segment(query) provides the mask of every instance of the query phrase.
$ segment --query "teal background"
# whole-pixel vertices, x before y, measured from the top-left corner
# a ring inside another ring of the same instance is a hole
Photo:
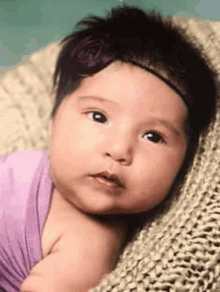
[[[29,0],[0,0],[0,75],[9,69],[13,68],[16,64],[27,59],[32,52],[36,51],[50,43],[61,39],[72,30],[75,24],[82,18],[91,14],[105,15],[105,11],[123,2],[119,0]],[[220,20],[220,0],[164,0],[124,0],[124,3],[147,9],[157,8],[163,15],[177,15],[181,17],[194,17],[198,19],[205,19],[217,21]]]

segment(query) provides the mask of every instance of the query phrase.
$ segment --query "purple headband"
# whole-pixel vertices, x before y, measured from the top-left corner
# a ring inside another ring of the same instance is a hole
[[[101,65],[105,64],[105,66],[115,60],[116,61],[117,59],[115,54],[109,53],[108,46],[102,39],[94,39],[90,36],[80,41],[72,52],[71,55],[71,59],[75,59],[77,66],[77,71],[79,76],[88,76],[88,69],[94,69],[94,73],[98,72],[94,68],[100,68],[100,64]],[[167,73],[165,71],[154,66],[149,65],[145,66],[131,60],[126,60],[130,63],[148,71],[158,77],[180,96],[186,104],[189,109],[192,105],[189,98],[189,94],[185,86],[180,84],[180,82],[174,78],[169,78]]]

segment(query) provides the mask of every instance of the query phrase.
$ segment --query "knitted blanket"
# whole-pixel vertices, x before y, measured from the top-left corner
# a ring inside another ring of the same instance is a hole
[[[191,169],[188,173],[184,184],[179,193],[163,203],[159,213],[153,215],[134,239],[125,249],[114,271],[104,277],[98,286],[90,290],[90,292],[108,291],[115,292],[141,292],[147,291],[154,292],[158,291],[175,292],[210,292],[218,291],[218,280],[220,283],[220,108],[218,107],[216,122],[210,126],[208,133],[201,137],[199,149]],[[14,69],[7,72],[0,80],[0,155],[20,149],[48,149],[48,122],[52,107],[49,100],[51,88],[51,80],[56,58],[59,50],[57,43],[53,43],[44,49],[35,53],[23,64]],[[173,18],[175,22],[182,27],[193,42],[200,47],[220,75],[220,22],[214,22],[198,21],[192,18],[188,19]]]

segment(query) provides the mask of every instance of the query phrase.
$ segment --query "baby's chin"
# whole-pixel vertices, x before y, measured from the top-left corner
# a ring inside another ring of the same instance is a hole
[[[62,192],[61,190],[60,194],[66,202],[68,202],[69,206],[86,215],[92,217],[102,218],[104,219],[111,218],[119,216],[139,214],[148,211],[153,208],[160,203],[155,198],[149,197],[146,201],[135,202],[130,199],[130,201],[126,200],[125,201],[126,193],[121,192],[120,194],[110,193],[105,191],[101,189],[96,190],[88,185],[84,184],[77,184],[72,185],[62,185],[61,189],[66,191]],[[163,195],[159,197],[163,200]]]
[[[139,207],[141,208],[132,209],[120,208],[118,206],[111,204],[113,205],[105,204],[93,205],[88,205],[75,205],[76,208],[80,211],[89,216],[102,220],[110,220],[120,218],[127,215],[131,215],[140,214],[145,212],[148,211],[154,207],[143,208]]]

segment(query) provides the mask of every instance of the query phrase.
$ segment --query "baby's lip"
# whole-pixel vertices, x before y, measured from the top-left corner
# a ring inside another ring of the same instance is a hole
[[[118,175],[114,173],[110,173],[109,171],[105,171],[98,173],[94,175],[91,176],[96,177],[104,177],[110,180],[112,180],[120,186],[120,187],[125,188],[125,184],[123,178],[118,176]]]

